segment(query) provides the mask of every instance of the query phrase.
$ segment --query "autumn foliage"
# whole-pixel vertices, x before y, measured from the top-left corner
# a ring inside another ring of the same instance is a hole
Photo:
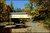
[[[4,4],[0,4],[1,5],[0,8],[1,9],[0,12],[0,21],[2,22],[10,20],[9,19],[9,14],[11,10],[11,9],[8,5]]]

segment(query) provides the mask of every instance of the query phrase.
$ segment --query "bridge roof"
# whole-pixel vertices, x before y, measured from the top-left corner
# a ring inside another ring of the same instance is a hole
[[[28,12],[12,12],[9,14],[28,14]]]
[[[10,14],[12,15],[9,17],[14,18],[31,18],[29,14],[26,12],[11,12]]]

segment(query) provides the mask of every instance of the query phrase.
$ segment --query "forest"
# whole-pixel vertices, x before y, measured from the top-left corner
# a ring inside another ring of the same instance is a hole
[[[47,25],[48,28],[50,28],[50,0],[29,0],[29,3],[25,4],[25,8],[24,9],[18,8],[14,9],[13,6],[12,2],[11,5],[8,5],[4,2],[7,0],[0,0],[0,22],[4,22],[9,21],[9,18],[10,12],[28,12],[31,16],[32,14],[32,22],[36,21],[37,23],[37,21],[41,23],[41,22],[39,21],[43,21],[42,24],[43,22],[46,26]],[[34,7],[32,6],[35,5]]]

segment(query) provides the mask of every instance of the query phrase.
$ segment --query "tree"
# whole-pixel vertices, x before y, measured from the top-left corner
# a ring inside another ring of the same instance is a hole
[[[34,20],[37,20],[35,21],[39,20],[38,21],[42,20],[40,21],[44,20],[43,23],[48,24],[46,25],[50,26],[50,1],[48,0],[42,0],[40,3],[40,1],[36,4],[40,4],[34,8],[31,12],[31,13],[33,16]]]
[[[28,1],[30,2],[30,12],[33,8],[33,0]]]
[[[35,1],[37,0],[32,0],[32,4],[33,3],[36,3],[38,6],[36,6],[34,10],[31,11],[31,13],[35,13],[34,12],[39,14],[36,15],[40,14],[38,13],[40,9],[41,10],[50,9],[49,7],[50,7],[49,3],[48,5],[48,0],[39,0]],[[38,4],[39,4],[40,5],[38,5]],[[36,10],[37,10],[37,11],[36,12]],[[34,15],[35,14],[33,14],[33,15]],[[31,0],[30,0],[30,1],[31,1]]]
[[[17,8],[16,11],[17,12],[22,12],[21,8]]]
[[[5,3],[6,0],[0,0],[0,3]]]
[[[9,16],[10,12],[12,9],[11,10],[10,6],[6,5],[5,3],[1,1],[0,4],[0,22],[5,22],[9,20]]]
[[[29,12],[31,10],[27,8],[24,9],[22,9],[22,12]]]
[[[28,2],[26,5],[25,3],[25,8],[31,9],[30,8],[30,4]]]

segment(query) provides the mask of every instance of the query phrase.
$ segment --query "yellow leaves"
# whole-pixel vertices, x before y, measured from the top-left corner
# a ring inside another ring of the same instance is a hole
[[[40,10],[43,10],[41,9],[45,7],[42,5],[39,6],[35,9],[39,11]]]
[[[7,7],[7,5],[4,5],[3,8],[4,11],[6,11]]]
[[[30,3],[33,3],[35,1],[31,0],[30,1]]]
[[[35,7],[31,12],[32,14],[38,16],[39,14],[40,16],[39,11],[46,10],[48,8],[46,7],[42,4],[42,5]]]
[[[43,5],[37,6],[35,10],[39,12],[39,11],[44,10],[46,10],[48,8],[46,7],[42,4]]]
[[[50,0],[43,0],[44,2],[48,2]]]
[[[29,12],[30,10],[26,8],[22,11],[25,12]]]
[[[30,12],[35,16],[38,16],[39,14],[39,12],[35,9]]]
[[[40,0],[30,0],[30,3],[36,3]]]
[[[0,0],[1,3],[5,2],[7,0]]]
[[[9,5],[8,7],[5,3],[3,7],[3,12],[8,13],[9,13],[11,9],[9,7]]]
[[[1,8],[2,12],[0,14],[1,19],[0,19],[1,21],[5,21],[8,20],[8,14],[9,12],[8,11],[10,11],[10,10],[6,4],[3,4],[3,6],[2,6],[3,8]],[[9,10],[8,10],[9,9]]]
[[[35,13],[35,10],[32,10],[31,13]]]

